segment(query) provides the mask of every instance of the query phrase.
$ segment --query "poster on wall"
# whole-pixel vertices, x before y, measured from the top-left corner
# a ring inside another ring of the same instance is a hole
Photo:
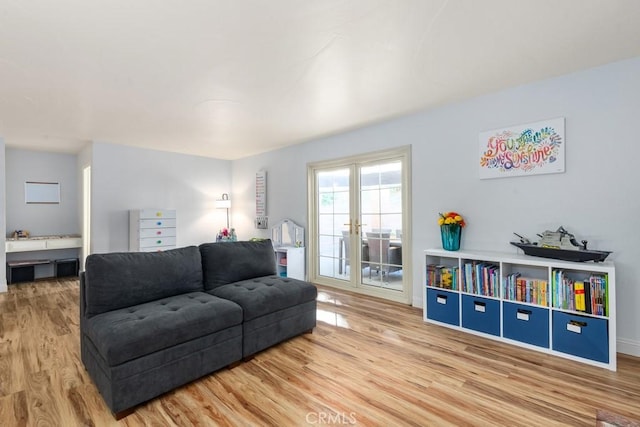
[[[56,182],[39,182],[27,181],[25,184],[25,200],[26,204],[60,204],[60,184]]]
[[[266,216],[266,171],[260,171],[256,173],[256,183],[255,181],[256,195],[255,199],[256,201],[256,217],[262,217]]]
[[[557,173],[563,173],[565,169],[565,120],[563,117],[483,132],[479,134],[479,167],[480,179],[484,179]]]

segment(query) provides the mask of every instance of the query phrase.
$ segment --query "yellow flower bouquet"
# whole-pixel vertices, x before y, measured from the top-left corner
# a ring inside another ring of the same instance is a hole
[[[444,214],[439,212],[438,224],[439,226],[446,225],[458,225],[461,227],[465,227],[465,222],[462,216],[455,212],[446,212]]]

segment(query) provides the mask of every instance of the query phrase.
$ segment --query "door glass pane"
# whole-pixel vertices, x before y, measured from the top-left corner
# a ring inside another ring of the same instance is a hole
[[[349,242],[344,237],[348,235],[348,226],[350,215],[349,199],[350,170],[346,168],[327,171],[321,171],[316,174],[317,190],[318,222],[318,269],[319,275],[349,281],[349,256],[348,258]]]
[[[363,269],[362,283],[369,286],[382,287],[402,292],[403,288],[402,267],[402,164],[399,160],[360,167],[360,212],[362,254],[361,258]]]

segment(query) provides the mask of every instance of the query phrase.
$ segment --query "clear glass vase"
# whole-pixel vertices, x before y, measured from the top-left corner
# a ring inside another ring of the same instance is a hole
[[[443,249],[451,251],[456,251],[460,249],[461,230],[461,226],[457,224],[446,224],[441,226],[440,225],[441,233],[442,245]]]

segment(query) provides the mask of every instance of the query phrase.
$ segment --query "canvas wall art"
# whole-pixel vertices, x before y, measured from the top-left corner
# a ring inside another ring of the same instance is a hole
[[[565,118],[560,118],[553,119],[483,132],[479,134],[479,163],[480,179],[535,175],[540,174],[561,173],[565,172]]]

